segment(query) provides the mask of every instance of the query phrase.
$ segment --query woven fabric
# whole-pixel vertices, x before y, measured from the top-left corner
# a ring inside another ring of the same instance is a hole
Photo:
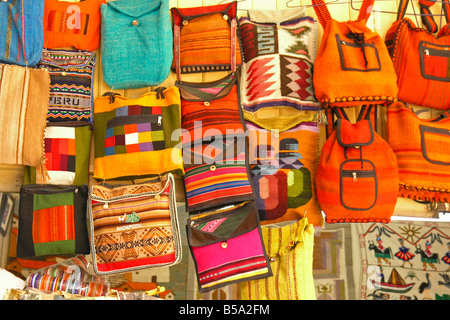
[[[34,67],[40,60],[44,42],[43,22],[44,8],[45,0],[5,0],[0,2],[0,63],[16,64],[21,66]]]
[[[0,64],[0,106],[1,110],[0,115],[0,143],[2,151],[0,154],[0,163],[13,164],[20,164],[32,166],[40,166],[44,158],[44,131],[46,123],[46,117],[48,109],[50,77],[47,70],[35,69],[12,65],[6,65]]]
[[[181,123],[180,114],[180,97],[178,88],[172,87],[159,92],[149,92],[136,99],[129,99],[117,95],[113,96],[107,95],[97,98],[94,107],[94,139],[95,145],[94,178],[99,180],[120,179],[128,179],[141,176],[158,175],[170,172],[181,175],[184,173],[183,168],[181,150],[181,135],[176,132],[180,130]]]
[[[20,194],[19,217],[19,230],[17,238],[17,257],[23,258],[27,258],[50,255],[65,254],[89,254],[89,246],[86,219],[87,185],[79,186],[45,185],[26,185],[21,187]]]
[[[86,0],[74,3],[65,1],[51,0],[45,0],[44,21],[44,47],[52,49],[66,47],[74,47],[79,50],[96,51],[99,47],[101,23],[100,5],[107,2],[104,0]]]
[[[244,112],[249,140],[249,161],[257,205],[262,225],[285,221],[298,220],[305,216],[309,219],[310,223],[316,226],[323,226],[323,219],[316,199],[314,182],[319,156],[319,128],[315,119],[317,112],[308,112],[302,113],[293,108],[287,112],[275,107],[268,107],[253,113]]]
[[[337,128],[326,141],[322,148],[317,172],[315,180],[317,197],[320,206],[326,217],[326,223],[363,222],[376,222],[389,223],[397,201],[399,178],[397,160],[394,153],[386,141],[375,132],[370,121],[365,119],[352,123],[345,119],[337,119]]]
[[[446,112],[434,119],[422,119],[417,116],[410,107],[406,107],[401,102],[397,102],[388,107],[387,116],[387,140],[397,157],[400,183],[399,196],[419,200],[427,201],[446,202],[450,201],[450,176],[449,172],[450,160],[449,150],[450,146],[450,114]]]
[[[105,81],[111,89],[121,89],[138,88],[150,86],[156,86],[162,83],[170,74],[170,68],[173,58],[173,42],[168,0],[121,0],[117,1],[110,1],[106,4],[101,5],[102,24],[101,37],[101,48],[102,68]]]
[[[92,115],[94,76],[96,60],[96,55],[94,52],[74,50],[55,50],[43,49],[42,58],[37,67],[44,68],[49,71],[51,81],[50,86],[50,92],[49,107],[47,119],[50,122],[73,121],[87,122],[92,123]]]
[[[240,300],[316,300],[313,272],[314,226],[308,223],[308,219],[306,218],[297,221],[261,227],[262,236],[273,274],[271,277],[240,283]]]
[[[325,106],[331,105],[336,106],[354,106],[366,103],[379,104],[391,103],[398,95],[397,77],[392,62],[385,44],[380,35],[366,26],[366,22],[370,15],[370,7],[375,0],[363,0],[357,20],[348,21],[338,21],[332,18],[323,0],[313,0],[313,6],[317,16],[324,30],[320,47],[314,65],[313,83],[317,99]]]
[[[36,168],[32,167],[26,167],[24,179],[24,184],[34,184],[38,183],[43,184],[81,185],[89,183],[89,164],[91,139],[92,131],[90,125],[78,125],[67,122],[68,125],[48,124],[45,130],[44,142],[45,150],[45,169],[49,177],[40,181],[36,173]]]
[[[448,93],[450,90],[450,29],[443,27],[440,33],[430,28],[419,28],[408,18],[404,18],[405,12],[409,1],[402,1],[407,6],[399,6],[399,12],[396,20],[392,25],[387,32],[385,40],[398,78],[397,82],[399,87],[398,98],[402,101],[420,106],[446,110],[450,109],[450,96]],[[448,23],[450,18],[450,12],[443,11],[446,15]],[[424,20],[426,18],[434,20],[432,16],[423,16]],[[424,15],[428,13],[421,11]]]
[[[312,17],[305,16],[304,9],[288,10],[268,10],[264,11],[256,10],[248,10],[248,17],[242,17],[239,22],[244,61],[242,65],[242,78],[241,82],[242,102],[243,109],[254,111],[267,106],[272,107],[292,107],[302,110],[308,110],[309,107],[315,108],[320,105],[314,95],[313,78],[313,65],[316,57],[317,35],[318,30],[317,23]]]
[[[262,240],[257,212],[253,201],[229,208],[206,212],[190,218],[187,223],[188,242],[191,250],[191,254],[195,264],[200,292],[207,292],[234,283],[268,277],[272,275],[268,260]]]
[[[89,219],[91,223],[91,247],[94,269],[97,274],[104,275],[155,267],[170,266],[179,262],[181,258],[181,246],[178,222],[177,209],[175,203],[175,188],[173,175],[167,174],[156,180],[140,184],[120,186],[112,186],[92,185],[89,195]]]

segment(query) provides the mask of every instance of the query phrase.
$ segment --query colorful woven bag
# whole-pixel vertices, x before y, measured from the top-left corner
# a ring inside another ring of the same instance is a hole
[[[94,269],[97,274],[104,275],[120,273],[155,267],[167,267],[180,263],[182,252],[175,195],[175,184],[173,175],[169,173],[153,180],[138,184],[116,186],[98,185],[91,185],[89,193],[88,208],[90,224],[91,246],[91,251]]]
[[[313,65],[316,57],[318,24],[312,17],[305,16],[306,7],[293,9],[281,10],[248,10],[248,17],[240,18],[239,23],[243,54],[241,88],[242,106],[244,110],[256,111],[261,108],[274,106],[282,108],[291,107],[301,110],[318,107],[319,103],[314,95],[313,78]]]
[[[9,164],[18,164],[38,167],[43,163],[44,157],[44,133],[48,108],[50,78],[48,70],[29,68],[13,65],[0,64],[0,144],[1,148],[0,157],[0,163]]]
[[[94,105],[94,140],[95,146],[94,173],[93,177],[98,180],[123,179],[133,179],[147,176],[164,174],[170,172],[180,175],[184,175],[181,150],[181,135],[176,134],[181,125],[180,114],[180,96],[178,88],[172,87],[167,89],[159,88],[155,91],[149,92],[136,99],[129,99],[116,94],[109,93],[97,98]]]
[[[233,283],[270,277],[272,273],[263,242],[256,208],[254,202],[243,202],[242,204],[204,213],[200,215],[192,216],[187,221],[187,236],[197,275],[199,292],[207,292]]]
[[[92,129],[90,125],[88,124],[66,122],[56,123],[49,122],[46,127],[44,139],[45,153],[45,163],[38,168],[26,166],[25,170],[24,179],[24,184],[40,184],[81,185],[89,183],[89,162],[90,158]]]
[[[249,140],[249,162],[259,216],[262,225],[286,221],[298,220],[305,216],[316,226],[323,226],[323,220],[321,212],[316,199],[314,182],[319,156],[319,128],[316,119],[318,108],[314,111],[302,111],[292,108],[265,107],[255,112],[244,112]]]
[[[450,124],[450,115],[448,111],[433,119],[421,119],[414,112],[410,106],[397,102],[388,107],[387,116],[387,140],[397,157],[400,187],[399,196],[421,201],[450,202]]]
[[[240,283],[240,300],[316,300],[313,270],[314,226],[308,223],[307,217],[300,220],[287,222],[266,226],[262,226],[261,230],[265,248],[270,261],[273,276],[263,279],[253,280]]]
[[[357,20],[348,21],[337,21],[332,18],[326,4],[323,0],[312,0],[313,7],[324,31],[321,44],[314,65],[313,83],[317,99],[325,106],[353,106],[370,103],[375,104],[383,104],[392,102],[397,96],[398,89],[397,84],[397,77],[392,62],[385,44],[380,35],[366,26],[374,0],[364,0],[361,6]]]
[[[398,168],[396,156],[386,141],[375,132],[371,121],[364,119],[352,123],[346,119],[338,119],[336,130],[330,136],[323,145],[315,180],[317,197],[320,206],[326,217],[326,223],[367,222],[374,222],[389,223],[397,201],[399,179],[398,174]]]
[[[450,4],[448,0],[442,1],[443,10],[447,23],[439,32],[429,9],[436,1],[419,0],[423,20],[425,28],[419,28],[408,18],[404,17],[409,0],[402,0],[399,5],[397,19],[387,32],[385,40],[394,65],[395,70],[398,76],[398,98],[402,101],[420,106],[446,110],[450,109]]]
[[[90,254],[86,211],[87,213],[88,185],[78,186],[52,185],[25,185],[20,188],[19,220],[17,240],[17,258],[28,258],[51,255],[66,254]]]
[[[172,19],[173,23],[173,38],[174,60],[172,64],[172,69],[176,72],[179,80],[182,73],[192,73],[216,71],[234,71],[239,64],[240,66],[242,59],[238,37],[237,14],[237,1],[217,5],[186,8],[171,8]]]
[[[92,123],[93,92],[96,55],[94,52],[74,50],[55,50],[43,49],[42,58],[37,67],[48,69],[51,81],[50,86],[50,92],[49,107],[47,119],[49,122],[78,121],[86,123]]]
[[[15,64],[28,67],[34,67],[40,60],[44,42],[43,22],[44,8],[45,0],[4,0],[0,2],[0,63]]]
[[[106,84],[114,90],[121,89],[139,88],[159,85],[170,75],[170,69],[173,58],[173,50],[172,33],[169,9],[169,0],[115,0],[101,5],[102,24],[101,37],[101,54],[103,75]]]
[[[101,17],[100,8],[101,4],[106,3],[106,0],[86,0],[75,2],[52,0],[45,0],[44,21],[44,47],[50,49],[66,47],[74,47],[79,50],[96,51],[99,47],[101,23]]]

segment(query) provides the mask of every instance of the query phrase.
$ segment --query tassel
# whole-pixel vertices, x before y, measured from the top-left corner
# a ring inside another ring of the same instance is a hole
[[[42,163],[39,167],[36,167],[36,183],[39,184],[46,184],[50,179],[45,163],[46,163],[47,158],[44,158],[43,162]]]

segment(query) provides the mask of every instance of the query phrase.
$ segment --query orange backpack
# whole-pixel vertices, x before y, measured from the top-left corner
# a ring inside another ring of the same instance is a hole
[[[353,124],[345,118],[337,118],[336,129],[326,141],[322,149],[315,181],[317,198],[322,210],[325,214],[327,223],[360,222],[374,222],[389,223],[397,201],[399,179],[397,162],[395,154],[385,140],[376,133],[370,120],[364,118]]]

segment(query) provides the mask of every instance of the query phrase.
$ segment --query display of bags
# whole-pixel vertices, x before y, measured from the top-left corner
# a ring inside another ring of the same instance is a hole
[[[122,89],[139,88],[159,85],[169,76],[173,55],[172,33],[168,0],[119,0],[117,1],[109,1],[101,6],[102,23],[101,34],[101,57],[104,80],[112,90]]]
[[[344,118],[337,120],[337,128],[326,141],[322,148],[315,181],[317,198],[320,206],[326,217],[326,223],[365,222],[374,222],[389,223],[397,201],[399,179],[398,174],[398,166],[396,156],[388,144],[373,128],[373,123],[365,118],[353,123]]]
[[[86,0],[75,2],[52,0],[45,0],[44,21],[44,47],[50,49],[66,47],[74,47],[79,50],[93,51],[99,49],[101,22],[101,17],[100,8],[101,4],[106,3],[106,0]]]
[[[29,67],[34,67],[40,60],[44,42],[43,20],[45,0],[4,0],[0,2],[0,63],[6,63]]]
[[[48,70],[27,68],[15,65],[0,64],[0,144],[1,148],[0,157],[0,163],[7,164],[18,164],[38,167],[43,163],[44,157],[44,133],[48,108],[50,78]],[[5,5],[0,2],[0,6]]]
[[[399,174],[399,196],[421,201],[450,202],[450,175],[449,171],[450,161],[450,112],[444,112],[439,116],[432,119],[421,119],[414,112],[411,107],[400,102],[396,102],[389,107],[387,113],[387,140],[397,158]]]
[[[337,21],[333,19],[324,0],[312,0],[313,7],[324,30],[320,47],[314,65],[313,83],[317,99],[325,106],[331,105],[338,106],[353,106],[370,103],[375,104],[383,104],[392,102],[397,96],[398,89],[397,84],[397,77],[392,62],[385,44],[380,35],[366,26],[374,0],[364,0],[361,6],[357,20],[347,21]]]
[[[237,206],[232,206],[190,217],[187,222],[187,235],[192,257],[194,261],[197,275],[199,292],[207,292],[233,283],[270,277],[272,273],[261,235],[257,210],[253,201],[243,203]]]
[[[88,194],[88,186],[42,185],[25,185],[20,188],[19,221],[17,240],[17,257],[22,258],[29,258],[49,255],[66,254],[90,254],[86,210]]]
[[[181,135],[176,134],[181,125],[180,114],[180,94],[178,88],[172,87],[164,90],[160,88],[155,91],[149,92],[135,99],[126,98],[116,94],[108,93],[96,99],[94,106],[94,141],[95,145],[94,178],[99,180],[122,179],[132,179],[154,175],[159,175],[170,172],[182,175],[184,173],[181,152]]]
[[[78,121],[88,123],[92,123],[92,115],[94,76],[96,60],[96,55],[94,52],[74,50],[55,50],[43,49],[42,58],[37,67],[48,69],[51,81],[50,86],[50,92],[49,107],[47,119],[49,122]]]
[[[420,106],[446,110],[450,109],[450,27],[450,5],[448,0],[442,1],[443,11],[448,24],[438,32],[434,19],[428,10],[435,2],[423,0],[419,1],[425,28],[419,28],[408,18],[404,17],[409,0],[402,0],[399,5],[397,19],[388,30],[385,39],[396,72],[398,76],[398,98],[402,101]]]
[[[240,18],[239,23],[243,54],[241,89],[242,108],[246,110],[255,111],[261,108],[275,106],[281,108],[291,107],[301,110],[318,107],[319,103],[314,95],[313,78],[313,65],[316,57],[318,25],[313,18],[305,15],[306,7],[292,9],[280,10],[248,10],[248,17]]]
[[[234,2],[208,6],[185,8],[171,8],[172,19],[173,23],[173,38],[174,60],[171,68],[177,73],[179,80],[182,73],[192,73],[216,71],[235,71],[237,66],[241,64],[242,60],[238,35],[237,12],[237,1],[232,1]]]
[[[307,217],[300,220],[285,222],[261,227],[261,230],[265,248],[270,261],[273,276],[267,278],[249,281],[240,283],[240,300],[316,300],[313,272],[314,226],[308,223]]]
[[[45,163],[40,168],[30,167],[25,168],[24,184],[49,184],[72,185],[81,185],[89,183],[89,164],[91,147],[91,137],[92,133],[91,126],[88,124],[65,122],[48,123],[45,130],[44,142],[45,152]]]
[[[172,174],[168,174],[158,178],[141,184],[111,186],[103,185],[91,185],[89,193],[89,202],[88,207],[90,224],[91,248],[94,270],[97,274],[102,275],[120,273],[154,267],[170,266],[178,263],[181,259],[182,252],[175,195],[175,182]]]

